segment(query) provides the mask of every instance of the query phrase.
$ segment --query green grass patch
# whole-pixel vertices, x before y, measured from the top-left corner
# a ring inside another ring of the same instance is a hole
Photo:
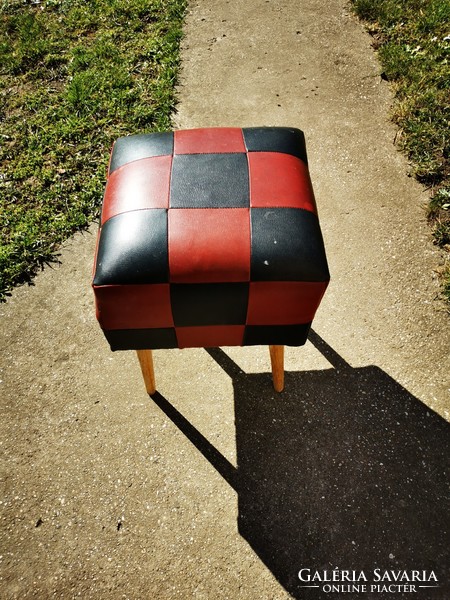
[[[179,66],[179,51],[186,0],[7,0],[0,0],[0,147],[0,300],[17,284],[29,280],[41,265],[55,260],[55,252],[61,242],[77,230],[84,228],[97,216],[102,198],[109,152],[114,139],[122,135],[170,129],[172,112],[176,101],[174,92]]]
[[[450,60],[450,0],[351,0],[355,12],[367,23],[369,31],[374,37],[374,45],[378,52],[384,76],[391,83],[395,98],[392,114],[393,120],[400,127],[399,146],[409,157],[412,173],[420,182],[430,188],[431,199],[428,214],[436,244],[450,251]],[[450,265],[444,271],[444,293],[450,302]]]

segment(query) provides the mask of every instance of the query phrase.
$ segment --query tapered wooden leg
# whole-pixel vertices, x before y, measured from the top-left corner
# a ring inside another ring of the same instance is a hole
[[[156,391],[155,377],[154,372],[152,352],[151,350],[136,350],[141,368],[146,387],[147,393],[150,395],[154,394]]]
[[[284,387],[284,345],[270,345],[269,348],[271,361],[273,380],[274,389],[278,392],[283,391]]]

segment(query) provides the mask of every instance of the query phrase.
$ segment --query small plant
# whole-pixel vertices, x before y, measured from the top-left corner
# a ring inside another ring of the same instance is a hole
[[[433,236],[436,244],[442,247],[446,247],[450,251],[450,188],[441,188],[435,195],[429,204],[428,211],[428,219],[434,224],[433,232]]]

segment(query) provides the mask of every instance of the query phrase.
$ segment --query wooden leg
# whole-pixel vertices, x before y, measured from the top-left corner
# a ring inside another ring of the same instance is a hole
[[[270,345],[269,348],[271,361],[273,380],[274,389],[278,392],[283,391],[284,387],[284,345]]]
[[[150,396],[156,392],[156,388],[154,371],[152,354],[152,350],[136,350],[141,368],[146,387],[146,391]]]

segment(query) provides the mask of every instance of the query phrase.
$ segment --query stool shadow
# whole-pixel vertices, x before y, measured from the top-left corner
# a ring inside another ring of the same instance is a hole
[[[319,571],[337,569],[364,570],[371,583],[373,570],[434,570],[440,587],[416,589],[418,598],[429,600],[449,598],[448,575],[450,539],[448,535],[448,461],[450,446],[449,425],[375,365],[353,369],[317,334],[311,330],[309,339],[334,367],[326,370],[286,373],[286,389],[281,395],[273,393],[270,374],[245,374],[221,349],[207,349],[209,353],[232,378],[234,388],[237,460],[237,469],[158,392],[151,398],[180,429],[238,494],[238,530],[284,588],[295,598],[308,600],[331,597],[320,589],[301,587],[309,584],[299,581],[298,572],[303,568]],[[380,598],[380,593],[367,591],[362,594],[344,593],[347,598]],[[411,597],[411,593],[396,593],[388,597]]]

